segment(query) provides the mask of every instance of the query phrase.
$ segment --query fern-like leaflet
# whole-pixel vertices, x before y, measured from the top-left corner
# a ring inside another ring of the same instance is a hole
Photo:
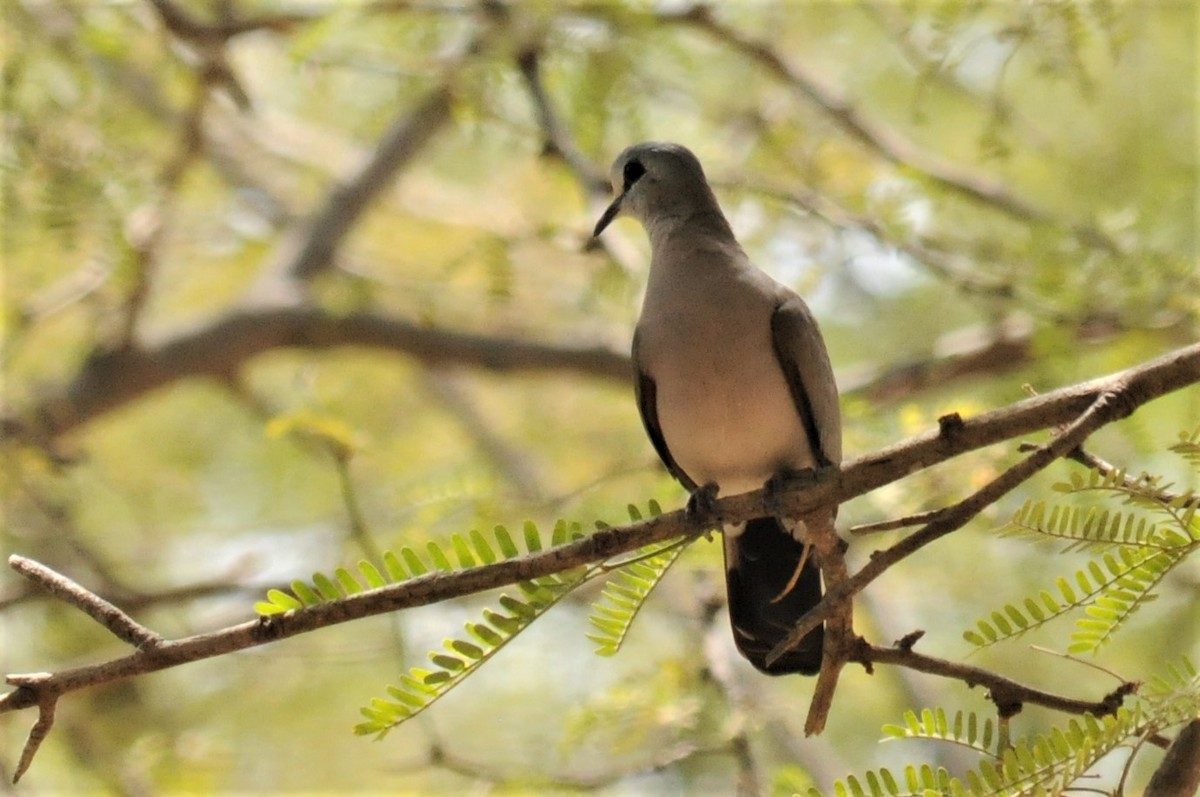
[[[636,552],[627,560],[606,566],[607,571],[616,570],[606,583],[600,600],[595,603],[588,619],[594,630],[587,637],[597,644],[596,653],[603,656],[613,656],[619,651],[634,620],[650,594],[687,546],[690,540],[675,540],[645,547]],[[629,505],[630,520],[637,521],[642,516],[635,506]],[[651,516],[658,515],[661,511],[655,502],[650,503]]]
[[[884,736],[895,739],[922,739],[965,746],[980,755],[979,765],[958,777],[926,765],[908,765],[896,774],[885,768],[836,781],[832,793],[836,797],[987,797],[1026,795],[1057,797],[1087,791],[1103,792],[1092,779],[1097,763],[1119,747],[1139,745],[1145,738],[1189,721],[1200,713],[1200,674],[1191,660],[1183,656],[1177,664],[1168,664],[1166,674],[1153,676],[1141,689],[1136,706],[1118,709],[1114,715],[1098,718],[1088,715],[1070,719],[1066,724],[1006,745],[991,719],[980,720],[974,713],[958,711],[951,717],[941,708],[905,712],[903,724],[884,725]],[[825,797],[821,791],[811,787],[806,797]]]
[[[465,636],[445,640],[443,648],[429,653],[432,669],[414,668],[401,676],[399,684],[387,686],[388,698],[376,698],[360,710],[367,719],[355,727],[356,733],[382,735],[401,722],[415,716],[451,690],[586,578],[589,569],[577,569],[517,584],[518,595],[501,594],[496,608],[484,609],[481,621],[465,623]],[[400,582],[435,571],[448,572],[514,558],[525,552],[538,552],[546,547],[540,531],[531,521],[523,526],[524,552],[506,528],[497,525],[490,537],[474,529],[468,535],[454,534],[446,548],[433,541],[426,545],[425,557],[409,546],[382,554],[382,570],[368,561],[359,562],[356,572],[340,567],[330,575],[315,572],[311,582],[293,581],[290,592],[274,589],[254,609],[264,616],[334,601],[359,592]],[[560,521],[555,525],[549,544],[558,545],[583,537],[579,525]]]
[[[1157,597],[1157,588],[1166,575],[1200,548],[1200,520],[1197,516],[1198,497],[1193,492],[1173,495],[1153,477],[1131,479],[1120,470],[1092,470],[1086,477],[1073,473],[1069,482],[1055,486],[1063,493],[1102,492],[1131,507],[1123,511],[1070,506],[1037,501],[1026,502],[1001,532],[1037,536],[1066,542],[1065,551],[1093,550],[1099,552],[1070,579],[1058,577],[1054,590],[1042,589],[1036,597],[1026,597],[1020,606],[1009,603],[976,622],[975,628],[962,633],[969,643],[980,648],[1015,637],[1068,613],[1081,611],[1067,651],[1073,653],[1094,652],[1107,643],[1135,611]],[[1161,522],[1152,522],[1142,512],[1157,514]]]
[[[429,651],[428,657],[434,669],[414,667],[400,677],[399,683],[386,686],[387,697],[376,697],[359,710],[366,720],[355,726],[355,734],[382,737],[394,727],[420,713],[461,683],[534,621],[587,579],[588,568],[576,569],[517,583],[519,595],[500,594],[497,608],[484,608],[481,621],[465,623],[466,637],[445,639],[442,650]],[[489,564],[499,560],[496,551],[507,560],[520,555],[521,551],[504,528],[499,526],[494,530],[496,549],[479,532],[472,532],[468,539],[456,534],[451,539],[451,550],[460,568],[474,567],[478,562]],[[578,526],[559,521],[555,526],[550,545],[560,545],[583,536]],[[531,553],[543,550],[544,544],[536,526],[529,521],[523,527],[525,548]],[[431,542],[429,548],[430,558],[440,571],[454,569],[447,554]],[[410,565],[419,564],[419,559],[412,555],[406,558]]]
[[[1165,674],[1157,674],[1144,683],[1138,694],[1144,705],[1145,713],[1158,718],[1162,729],[1171,725],[1187,722],[1200,715],[1200,672],[1190,658],[1182,656],[1177,664],[1169,663]]]
[[[951,721],[943,708],[930,709],[926,708],[919,715],[911,710],[904,712],[904,725],[893,724],[885,725],[882,730],[887,737],[897,739],[915,738],[936,739],[965,746],[982,754],[991,754],[996,736],[995,723],[989,718],[981,721],[974,712],[957,711]]]
[[[585,580],[587,571],[577,570],[518,583],[520,598],[504,593],[499,598],[500,611],[489,608],[483,610],[481,622],[467,622],[464,627],[470,639],[456,638],[444,640],[443,650],[428,653],[433,669],[414,667],[400,676],[399,684],[388,684],[386,698],[376,697],[359,710],[366,720],[355,726],[355,734],[382,737],[394,727],[422,712],[473,673],[521,632]]]
[[[582,583],[618,570],[631,586],[626,593],[614,592],[624,600],[606,616],[610,623],[599,627],[616,635],[605,638],[615,654],[638,609],[685,545],[680,541],[647,547],[619,564],[601,563],[518,583],[516,594],[501,593],[495,606],[483,610],[480,621],[465,623],[465,635],[445,640],[441,648],[428,653],[432,668],[416,667],[401,675],[399,683],[386,686],[387,697],[377,697],[360,709],[366,720],[355,727],[356,734],[382,736],[397,725],[422,712],[472,674],[529,625]],[[310,582],[294,581],[289,591],[273,589],[254,607],[262,615],[277,614],[333,601],[367,590],[397,583],[435,571],[451,572],[543,550],[547,546],[534,523],[525,523],[523,530],[524,552],[504,526],[497,526],[490,537],[474,530],[467,535],[453,534],[447,547],[430,541],[423,556],[409,546],[382,554],[382,569],[367,561],[358,562],[357,571],[339,567],[330,575],[315,573]],[[579,525],[558,521],[548,544],[555,546],[583,537]],[[632,520],[641,520],[641,512],[631,505],[629,511]],[[653,501],[648,509],[653,516],[662,512]]]
[[[951,776],[946,770],[908,764],[898,776],[886,768],[866,773],[860,778],[852,775],[834,785],[834,797],[990,797],[994,795],[1063,795],[1105,755],[1147,730],[1139,710],[1121,708],[1115,715],[1098,719],[1089,715],[1069,721],[1065,728],[1053,728],[1049,734],[1039,734],[998,750],[991,750],[991,720],[981,722],[972,714],[956,713],[951,723],[942,709],[906,713],[906,725],[884,726],[885,733],[894,738],[919,738],[949,742],[969,747],[982,755],[978,766],[959,777]],[[807,797],[824,797],[818,789],[810,789]]]
[[[1177,454],[1192,466],[1195,471],[1200,475],[1200,426],[1189,433],[1181,432],[1179,436],[1179,441],[1170,447],[1171,451]]]

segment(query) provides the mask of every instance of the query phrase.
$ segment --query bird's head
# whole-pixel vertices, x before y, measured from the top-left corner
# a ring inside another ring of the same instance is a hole
[[[690,150],[678,144],[662,142],[644,142],[629,147],[620,154],[611,168],[610,177],[616,197],[597,222],[593,235],[598,236],[617,216],[626,215],[639,220],[648,229],[661,220],[687,217],[701,210],[708,211],[716,208],[716,201],[708,185],[700,162]]]

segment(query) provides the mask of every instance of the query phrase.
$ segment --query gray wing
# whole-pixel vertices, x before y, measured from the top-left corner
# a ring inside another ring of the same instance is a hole
[[[632,356],[635,372],[635,392],[638,408],[646,431],[658,455],[673,477],[679,481],[689,492],[694,492],[698,486],[678,465],[673,458],[666,443],[658,418],[656,399],[656,386],[653,380],[641,367],[638,349],[638,336],[635,331],[632,350]]]
[[[841,420],[837,387],[825,345],[816,322],[806,304],[796,295],[787,291],[772,315],[771,324],[773,348],[784,374],[797,409],[813,446],[813,452],[819,466],[840,464],[842,457]]]

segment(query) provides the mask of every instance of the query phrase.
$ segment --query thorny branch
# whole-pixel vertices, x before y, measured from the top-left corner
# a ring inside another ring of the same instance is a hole
[[[1020,479],[1076,448],[1090,432],[1127,415],[1148,401],[1200,381],[1200,343],[1111,376],[1054,391],[974,418],[962,419],[846,464],[842,469],[818,474],[807,485],[770,498],[771,506],[799,517],[821,506],[843,502],[965,452],[1068,423],[1055,439],[988,485],[900,543],[875,554],[862,569],[829,593],[796,627],[801,635],[893,564],[956,528],[979,511],[980,503],[993,501]],[[159,642],[117,659],[68,669],[51,674],[11,675],[7,680],[17,688],[0,698],[0,714],[37,705],[42,713],[22,760],[29,759],[48,727],[47,713],[62,694],[256,646],[340,623],[489,590],[618,556],[652,543],[702,533],[679,511],[620,527],[602,529],[587,538],[535,554],[453,573],[427,575],[309,608],[180,639]],[[848,644],[847,660],[875,660],[901,664],[978,684],[980,675],[934,664],[936,660]],[[733,524],[765,512],[768,499],[761,490],[719,500],[721,515]],[[1037,703],[1042,697],[1035,689],[1004,684],[1008,701]],[[103,601],[78,595],[84,588],[71,586],[72,603],[98,613]],[[55,580],[17,556],[13,565],[49,584]],[[1103,699],[1092,705],[1100,713],[1107,704]]]

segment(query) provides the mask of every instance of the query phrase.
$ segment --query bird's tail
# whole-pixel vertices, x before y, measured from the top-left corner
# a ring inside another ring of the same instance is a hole
[[[823,626],[819,626],[805,636],[801,643],[768,667],[766,663],[767,654],[787,636],[799,618],[820,602],[822,595],[820,570],[811,556],[801,565],[805,547],[788,532],[776,517],[763,517],[748,521],[741,534],[725,534],[724,547],[728,602],[734,638],[739,651],[760,671],[773,675],[791,673],[816,674],[821,666],[824,635]]]

